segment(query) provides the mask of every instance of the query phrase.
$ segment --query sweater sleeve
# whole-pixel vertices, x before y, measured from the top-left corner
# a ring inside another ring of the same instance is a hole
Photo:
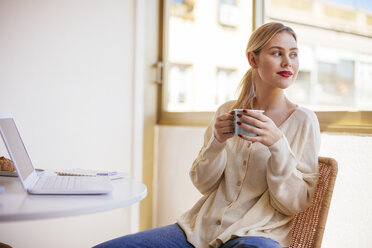
[[[318,176],[318,155],[320,147],[320,137],[319,124],[315,114],[311,112],[310,116],[296,122],[291,130],[292,134],[295,137],[290,145],[284,134],[276,143],[269,147],[271,155],[267,169],[267,179],[270,195],[270,201],[272,206],[278,211],[286,215],[293,215],[305,209],[310,205],[314,194]]]
[[[205,133],[204,138],[204,144],[199,153],[193,164],[189,174],[194,186],[198,189],[200,193],[205,194],[209,193],[217,187],[223,176],[224,171],[226,166],[227,157],[225,147],[227,142],[221,143],[214,137],[214,124],[217,117],[221,114],[229,111],[222,105],[216,112],[212,121],[208,127]]]

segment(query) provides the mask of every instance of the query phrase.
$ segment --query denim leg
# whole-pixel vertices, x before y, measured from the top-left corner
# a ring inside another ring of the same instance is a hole
[[[273,240],[269,238],[252,236],[248,236],[246,237],[239,237],[231,240],[219,247],[222,248],[282,248],[282,247],[278,242]]]
[[[187,242],[186,236],[181,228],[177,224],[173,224],[167,226],[151,229],[133,234],[128,235],[105,242],[93,247],[96,248],[159,248],[194,248],[194,246]]]

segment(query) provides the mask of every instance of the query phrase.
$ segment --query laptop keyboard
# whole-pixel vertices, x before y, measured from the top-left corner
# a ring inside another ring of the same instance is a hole
[[[79,189],[83,188],[80,186],[82,186],[81,182],[83,178],[78,176],[42,176],[37,184],[41,183],[40,188],[45,189]]]

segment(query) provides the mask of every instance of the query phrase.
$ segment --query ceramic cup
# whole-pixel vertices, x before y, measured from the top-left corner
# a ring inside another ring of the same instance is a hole
[[[237,124],[238,120],[239,121],[246,124],[251,125],[241,120],[238,116],[238,114],[245,115],[247,114],[243,112],[243,109],[234,109],[234,131],[235,129],[234,133],[237,137],[240,133],[241,134],[248,136],[258,136],[255,134],[247,131]],[[262,114],[264,113],[264,110],[251,110]]]

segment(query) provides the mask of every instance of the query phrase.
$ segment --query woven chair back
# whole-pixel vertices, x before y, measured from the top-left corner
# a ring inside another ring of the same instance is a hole
[[[309,208],[295,215],[292,225],[291,234],[291,248],[320,248],[324,232],[329,209],[338,169],[337,162],[331,158],[319,157],[319,178],[312,204]]]

